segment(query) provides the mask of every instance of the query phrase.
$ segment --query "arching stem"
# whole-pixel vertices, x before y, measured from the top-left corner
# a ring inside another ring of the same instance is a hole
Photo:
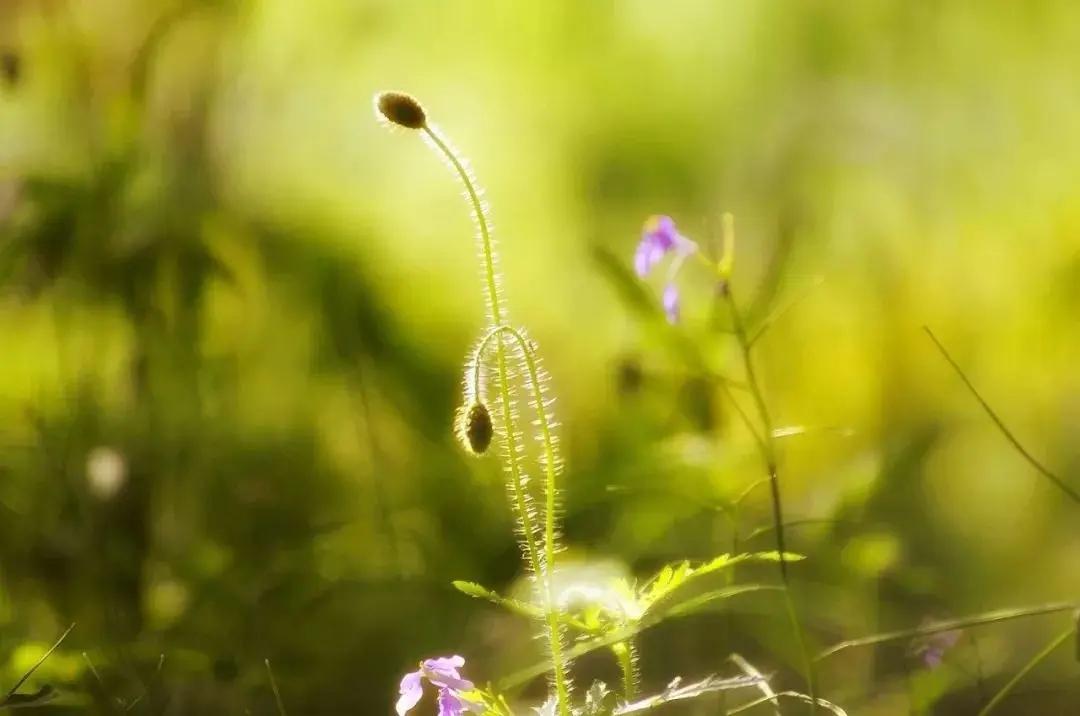
[[[570,716],[570,686],[562,654],[561,632],[553,598],[550,574],[554,561],[554,460],[548,459],[547,520],[548,525],[545,529],[547,560],[542,560],[527,496],[520,459],[518,439],[505,345],[501,339],[495,342],[496,366],[500,407],[504,429],[504,449],[513,507],[520,521],[529,565],[536,579],[541,581],[546,602],[546,623],[553,668],[559,716]],[[485,211],[478,192],[468,171],[438,132],[428,124],[422,130],[435,149],[445,158],[464,186],[478,227],[488,310],[489,335],[500,335],[508,329],[510,335],[516,335],[521,346],[535,396],[541,391],[535,357],[523,337],[505,325],[496,269],[493,242]],[[554,455],[554,445],[540,394],[536,409],[544,414],[540,421],[545,445],[549,455]]]

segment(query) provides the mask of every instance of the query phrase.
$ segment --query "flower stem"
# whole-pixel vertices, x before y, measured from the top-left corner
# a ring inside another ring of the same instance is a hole
[[[544,406],[538,368],[534,353],[522,335],[505,324],[504,311],[500,294],[493,242],[484,207],[470,174],[447,143],[431,125],[424,125],[424,135],[449,164],[464,186],[478,228],[488,311],[489,336],[500,336],[495,345],[499,397],[503,424],[504,457],[510,484],[512,506],[519,519],[529,566],[536,579],[543,585],[547,634],[552,661],[559,716],[570,716],[570,687],[562,652],[562,635],[554,602],[550,574],[554,566],[555,540],[555,473],[557,466],[554,442]],[[514,413],[512,391],[503,334],[508,334],[517,339],[527,368],[540,423],[545,450],[547,476],[546,493],[545,555],[541,556],[520,460],[519,434]]]
[[[546,606],[546,617],[550,639],[549,646],[553,663],[557,693],[561,703],[569,703],[569,682],[564,661],[561,628],[554,598],[552,582],[550,575],[554,567],[557,541],[556,518],[557,507],[556,502],[559,459],[550,417],[545,405],[543,390],[543,380],[535,350],[531,342],[519,331],[507,325],[501,325],[489,330],[478,346],[474,363],[474,382],[479,383],[480,359],[489,342],[497,335],[505,334],[515,341],[523,357],[526,369],[544,452],[545,480],[544,573],[544,586]]]
[[[751,353],[752,344],[731,289],[730,280],[723,278],[720,284],[720,294],[728,305],[732,319],[733,329],[740,351],[748,388],[756,407],[761,426],[758,444],[766,469],[770,489],[774,527],[779,558],[778,563],[784,590],[786,608],[803,661],[810,700],[810,714],[817,712],[816,685],[816,669],[810,655],[791,591],[785,555],[786,551],[781,493],[771,415],[767,405],[756,374]]]

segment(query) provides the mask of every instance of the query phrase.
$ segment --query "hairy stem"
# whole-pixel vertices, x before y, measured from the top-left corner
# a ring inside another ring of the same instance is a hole
[[[505,345],[501,337],[505,323],[496,269],[493,242],[485,211],[478,192],[468,171],[438,132],[428,124],[422,130],[437,151],[445,158],[464,186],[479,231],[487,302],[489,328],[501,338],[495,342],[496,362],[500,408],[502,414],[505,458],[512,496],[512,505],[521,524],[529,566],[536,579],[541,581],[545,598],[547,635],[551,654],[559,716],[570,716],[570,686],[562,655],[561,632],[552,594],[550,574],[554,561],[554,479],[552,475],[554,460],[548,460],[548,508],[547,521],[552,527],[546,529],[548,560],[542,559],[528,502],[523,471],[520,462],[520,452]],[[516,334],[524,348],[523,353],[534,391],[540,390],[535,359],[523,338],[511,329],[511,334]],[[542,423],[546,446],[553,452],[554,448],[545,415]],[[543,412],[543,401],[540,395],[538,411]]]
[[[636,668],[637,656],[637,650],[635,641],[631,638],[612,645],[612,650],[616,657],[621,672],[623,687],[623,699],[628,703],[637,697],[638,685],[638,677]]]
[[[554,568],[557,541],[556,520],[557,481],[559,460],[550,418],[545,405],[539,365],[533,345],[521,332],[507,325],[501,325],[489,330],[478,346],[474,363],[474,382],[479,383],[480,359],[490,341],[500,334],[506,335],[516,342],[524,359],[544,452],[545,480],[544,573],[544,587],[546,602],[546,619],[550,636],[549,646],[553,662],[557,692],[569,699],[569,684],[564,661],[561,629],[550,576]]]

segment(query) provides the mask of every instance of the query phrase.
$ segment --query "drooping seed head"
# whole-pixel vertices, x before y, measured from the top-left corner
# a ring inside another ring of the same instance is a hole
[[[385,91],[375,96],[375,104],[378,115],[392,124],[412,129],[423,129],[427,124],[426,114],[420,102],[407,93],[395,91]]]
[[[457,432],[459,440],[469,453],[476,455],[484,454],[490,446],[494,432],[491,415],[485,404],[481,402],[474,402],[460,410],[458,418]]]

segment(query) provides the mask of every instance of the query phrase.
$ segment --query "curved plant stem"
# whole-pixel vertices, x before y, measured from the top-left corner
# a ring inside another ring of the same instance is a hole
[[[1068,497],[1075,502],[1080,503],[1080,492],[1066,483],[1057,475],[1043,465],[1022,445],[978,391],[959,365],[953,358],[929,327],[923,326],[924,331],[944,358],[957,374],[966,387],[1006,439],[1029,465],[1051,482]]]
[[[1070,626],[1051,641],[1039,652],[1028,661],[991,699],[979,712],[978,716],[988,716],[1008,695],[1017,684],[1031,671],[1054,651],[1076,634],[1076,626],[1070,623]]]
[[[562,653],[561,632],[552,594],[550,572],[554,563],[554,460],[548,460],[548,502],[546,535],[548,560],[541,559],[520,461],[520,454],[505,345],[501,339],[495,343],[499,398],[504,429],[505,455],[514,508],[520,521],[530,568],[536,579],[541,581],[546,601],[546,619],[547,635],[551,654],[559,716],[570,716],[570,686]],[[447,160],[465,188],[479,230],[489,322],[493,335],[507,330],[519,339],[525,349],[523,353],[535,395],[540,392],[536,362],[524,338],[505,325],[497,275],[492,237],[480,197],[468,171],[438,132],[426,124],[422,131],[441,155]],[[553,455],[554,447],[545,413],[541,421],[545,446]],[[539,396],[537,412],[544,412],[543,396]]]
[[[755,434],[766,469],[770,489],[774,528],[779,556],[778,564],[781,578],[784,585],[785,604],[802,659],[809,693],[811,714],[816,713],[816,670],[808,648],[791,592],[786,559],[786,549],[782,501],[771,415],[755,371],[751,353],[752,343],[733,295],[729,280],[722,278],[719,290],[730,311],[734,332],[740,351],[749,391],[753,399],[761,426],[760,432]]]

